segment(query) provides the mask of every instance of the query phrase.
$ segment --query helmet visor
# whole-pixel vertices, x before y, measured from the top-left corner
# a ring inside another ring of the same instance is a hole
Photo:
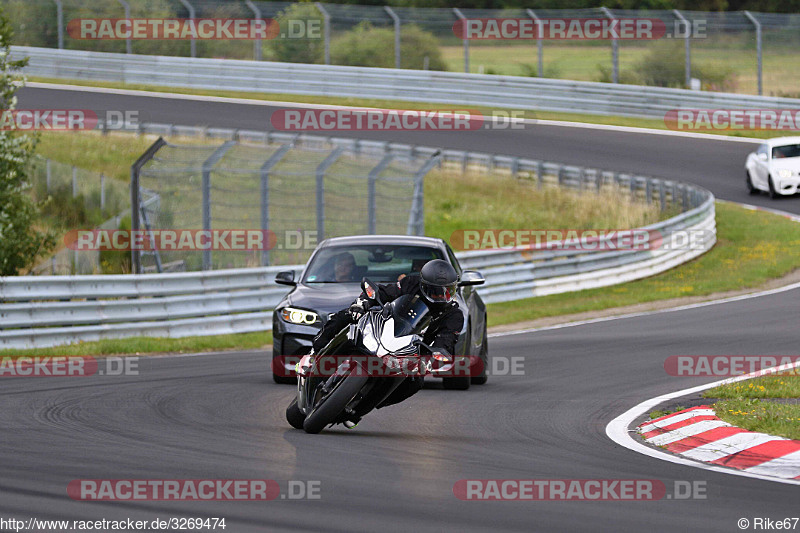
[[[457,283],[453,283],[448,285],[433,285],[423,281],[420,284],[420,288],[422,292],[431,302],[438,303],[449,303],[455,299],[457,287]]]

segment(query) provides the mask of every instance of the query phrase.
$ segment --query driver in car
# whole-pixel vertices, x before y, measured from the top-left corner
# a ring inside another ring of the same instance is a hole
[[[418,293],[427,306],[431,314],[431,321],[423,337],[423,342],[435,349],[434,353],[453,354],[463,323],[463,315],[456,300],[458,276],[451,264],[441,259],[428,261],[418,273],[405,276],[395,283],[378,285],[382,302],[390,302],[402,295]],[[344,327],[359,320],[372,304],[363,292],[350,307],[334,314],[314,339],[313,348],[315,353],[320,351]],[[401,402],[418,392],[423,386],[424,376],[408,376],[377,408],[381,408]],[[352,427],[357,423],[358,419],[352,419],[346,427]]]

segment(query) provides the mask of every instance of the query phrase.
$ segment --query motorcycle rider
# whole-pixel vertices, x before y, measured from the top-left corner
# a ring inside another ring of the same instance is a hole
[[[418,293],[427,306],[431,314],[431,321],[423,337],[423,341],[434,349],[436,353],[453,354],[464,320],[456,299],[458,275],[450,263],[440,259],[429,261],[421,268],[420,272],[401,277],[397,283],[377,285],[382,303],[390,302],[402,295]],[[350,323],[358,321],[370,308],[371,302],[363,292],[350,307],[334,314],[314,339],[313,347],[315,354],[329,343],[338,332]],[[424,379],[421,375],[408,377],[382,402],[375,408],[381,408],[401,402],[418,392],[423,386]],[[360,417],[353,417],[347,427],[354,427]]]

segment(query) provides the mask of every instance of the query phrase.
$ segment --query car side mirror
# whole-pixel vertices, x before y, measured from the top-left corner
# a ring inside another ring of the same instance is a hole
[[[758,153],[757,156],[758,159],[762,161],[767,161],[768,157],[767,158],[767,154],[763,153]]]
[[[462,272],[461,279],[458,284],[460,287],[480,285],[485,283],[485,279],[481,273],[477,271],[465,270]]]
[[[294,279],[294,271],[284,271],[278,273],[275,278],[275,282],[279,284],[292,286],[296,286],[297,282]]]

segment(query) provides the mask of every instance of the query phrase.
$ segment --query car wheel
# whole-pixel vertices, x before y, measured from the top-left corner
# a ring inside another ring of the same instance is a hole
[[[488,379],[487,369],[489,364],[488,361],[488,347],[487,332],[485,328],[484,330],[483,339],[481,347],[480,360],[482,361],[483,369],[481,374],[477,376],[471,378],[471,384],[482,385],[486,383]]]
[[[297,405],[297,399],[295,398],[290,405],[286,408],[286,418],[290,425],[296,429],[303,429],[303,424],[305,419],[305,415],[302,412]]]
[[[457,377],[455,378],[443,378],[442,382],[443,384],[443,388],[449,390],[468,390],[470,387],[472,377]]]
[[[777,199],[779,195],[776,190],[772,179],[770,175],[768,179],[769,190],[769,194],[771,199]]]
[[[748,191],[749,195],[755,195],[759,193],[760,191],[754,187],[751,176],[749,171],[750,170],[746,171],[746,184]]]

